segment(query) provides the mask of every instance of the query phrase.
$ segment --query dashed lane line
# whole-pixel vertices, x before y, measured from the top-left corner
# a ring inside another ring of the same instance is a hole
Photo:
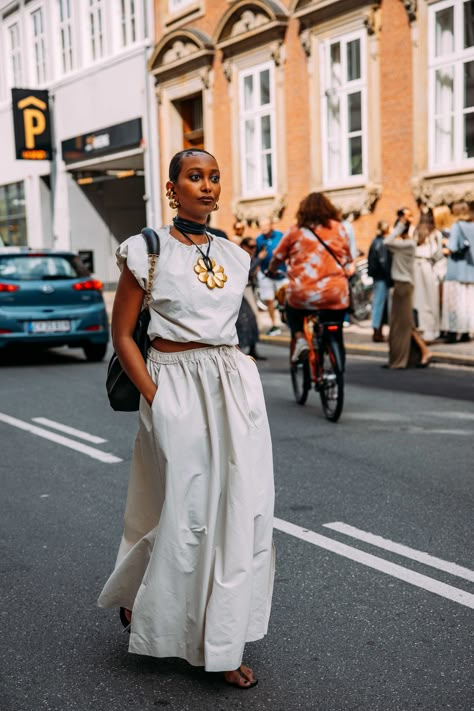
[[[63,424],[43,417],[32,418],[32,421],[37,423],[65,433],[95,444],[101,444],[106,442],[107,440],[102,438]]]
[[[0,421],[17,428],[31,433],[32,434],[54,442],[58,444],[77,451],[90,457],[105,463],[117,463],[124,460],[116,456],[63,436],[19,419],[10,416],[0,412]]]
[[[377,547],[387,550],[429,566],[436,568],[455,576],[463,578],[474,583],[474,571],[454,563],[440,559],[425,552],[417,550],[382,537],[341,522],[326,523],[322,526],[368,543]]]
[[[373,555],[321,535],[275,517],[274,522],[274,528],[297,538],[381,572],[428,591],[474,610],[474,595],[462,590],[400,566]]]
[[[282,519],[274,518],[274,528],[292,536],[379,571],[467,607],[474,609],[474,595],[373,555],[295,525]],[[387,550],[400,554],[470,581],[474,581],[474,572],[468,569],[391,541],[340,522],[325,524],[329,528]],[[117,463],[124,460],[116,456],[89,446],[6,414],[0,412],[0,421],[74,450],[105,463]],[[97,443],[107,441],[44,418],[34,418],[34,420],[77,436]]]

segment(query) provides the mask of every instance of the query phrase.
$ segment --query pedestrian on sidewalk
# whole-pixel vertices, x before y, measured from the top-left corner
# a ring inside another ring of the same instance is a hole
[[[438,263],[443,260],[443,237],[440,231],[435,228],[433,210],[429,209],[420,214],[419,222],[415,230],[414,237],[417,243],[415,252],[414,293],[413,299],[416,318],[416,323],[419,333],[428,344],[436,340],[440,334],[439,278]]]
[[[442,236],[442,245],[443,257],[436,263],[435,267],[438,278],[439,286],[439,296],[440,336],[446,339],[446,334],[442,328],[442,319],[444,295],[444,282],[446,275],[449,251],[447,246],[451,227],[454,219],[451,211],[448,205],[443,204],[433,208],[433,216],[436,229],[440,231]]]
[[[375,342],[384,342],[383,329],[384,315],[388,310],[388,300],[389,290],[392,285],[391,274],[391,254],[387,249],[384,243],[385,237],[389,234],[390,230],[389,224],[384,220],[377,222],[377,234],[371,244],[369,249],[368,258],[368,274],[373,280],[372,315],[372,321],[373,333],[372,340]]]
[[[271,322],[271,326],[267,333],[270,336],[275,336],[281,333],[276,317],[277,311],[275,304],[275,294],[284,282],[284,276],[272,279],[265,275],[269,265],[274,251],[277,247],[283,235],[281,231],[273,229],[273,223],[272,219],[266,216],[262,216],[259,221],[261,232],[257,237],[255,256],[259,257],[260,261],[260,268],[257,273],[257,279],[259,292],[259,296],[267,308]],[[285,272],[285,266],[281,271]]]
[[[287,232],[274,252],[269,267],[269,273],[275,273],[282,263],[286,262],[289,281],[286,291],[286,311],[287,323],[291,330],[292,337],[296,339],[292,358],[295,363],[307,357],[309,349],[303,330],[304,317],[317,310],[322,321],[334,321],[342,324],[349,304],[348,278],[353,270],[353,264],[348,237],[339,220],[339,213],[337,209],[323,193],[310,193],[300,203],[297,215],[297,224]],[[339,334],[341,351],[344,356],[344,346],[341,328]]]
[[[474,331],[474,229],[473,214],[466,202],[461,202],[453,205],[452,211],[455,221],[451,228],[448,244],[449,253],[446,276],[444,283],[444,291],[442,315],[442,329],[447,332],[446,342],[455,344],[459,334],[461,342],[469,342],[471,335]]]
[[[431,358],[431,354],[422,338],[417,332],[414,319],[413,308],[414,270],[416,243],[410,233],[410,227],[414,217],[410,209],[403,208],[398,211],[394,229],[385,239],[385,245],[392,255],[391,276],[394,284],[389,324],[389,360],[388,367],[392,369],[402,369],[416,366],[425,367],[429,365]]]
[[[245,690],[257,684],[253,671],[241,663],[245,644],[263,637],[267,631],[273,587],[274,559],[272,540],[274,494],[271,440],[260,379],[255,363],[238,349],[235,324],[247,281],[250,262],[248,255],[229,240],[214,238],[206,230],[206,217],[217,208],[221,187],[217,160],[205,150],[191,149],[177,153],[170,162],[167,198],[177,213],[172,225],[157,230],[162,249],[151,291],[149,336],[151,344],[145,365],[132,336],[148,280],[148,256],[142,235],[132,236],[120,245],[117,255],[121,270],[112,317],[113,344],[124,369],[140,391],[139,430],[134,449],[125,514],[125,527],[115,567],[97,601],[102,608],[119,607],[124,624],[130,623],[129,652],[157,657],[178,657],[212,672],[223,672],[225,682]]]
[[[241,243],[245,236],[246,224],[243,220],[235,220],[233,227],[233,233],[230,237],[230,240],[239,246],[241,246]]]

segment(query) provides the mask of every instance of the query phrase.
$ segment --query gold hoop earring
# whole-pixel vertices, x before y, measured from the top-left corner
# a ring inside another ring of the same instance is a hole
[[[173,209],[177,209],[180,205],[179,201],[176,196],[174,191],[171,188],[167,190],[166,196],[168,199],[170,208]]]
[[[215,211],[219,210],[219,205],[217,201],[213,209]]]

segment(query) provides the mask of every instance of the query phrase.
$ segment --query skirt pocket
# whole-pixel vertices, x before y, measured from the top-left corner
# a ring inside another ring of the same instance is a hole
[[[159,384],[161,372],[161,366],[149,360],[147,362],[147,368],[151,378],[156,385],[157,389],[152,402],[150,406],[142,394],[140,397],[139,412],[139,416],[145,427],[150,432],[152,428],[152,411],[155,409],[160,388]]]
[[[237,361],[237,368],[244,399],[250,422],[253,427],[258,427],[262,420],[266,415],[263,390],[257,366],[253,359],[239,351]]]

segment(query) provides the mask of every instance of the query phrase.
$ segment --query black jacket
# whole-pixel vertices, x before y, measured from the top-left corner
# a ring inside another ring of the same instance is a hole
[[[369,250],[368,259],[368,275],[375,280],[385,280],[390,286],[391,282],[390,271],[391,273],[391,255],[385,246],[383,236],[379,234],[373,240]]]

